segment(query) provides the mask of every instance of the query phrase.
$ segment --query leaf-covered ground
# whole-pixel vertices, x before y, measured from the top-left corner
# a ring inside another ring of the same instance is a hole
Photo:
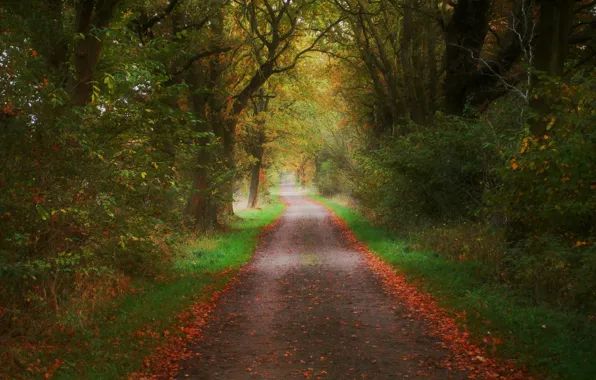
[[[139,377],[170,378],[260,378],[269,379],[292,378],[375,378],[461,379],[466,378],[529,378],[511,363],[497,361],[470,341],[468,333],[460,328],[437,304],[432,297],[406,282],[403,277],[370,253],[364,245],[358,242],[344,223],[322,206],[288,188],[283,195],[288,207],[279,222],[268,232],[250,264],[242,270],[232,285],[227,288],[214,307],[197,303],[194,318],[197,327],[188,339],[174,342],[152,358],[155,363],[162,363],[154,374]]]

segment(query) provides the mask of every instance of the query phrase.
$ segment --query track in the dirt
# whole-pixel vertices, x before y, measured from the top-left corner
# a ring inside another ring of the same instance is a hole
[[[210,323],[203,333],[204,339],[192,350],[197,354],[195,358],[181,363],[178,379],[277,379],[300,378],[351,379],[432,379],[467,378],[466,374],[448,371],[438,364],[449,356],[448,350],[442,348],[439,341],[425,333],[426,325],[384,292],[380,282],[368,267],[364,258],[344,241],[339,228],[332,223],[329,213],[324,207],[293,191],[291,187],[283,187],[282,197],[289,204],[279,223],[259,247],[248,269],[240,275],[239,282],[220,302],[210,319]]]

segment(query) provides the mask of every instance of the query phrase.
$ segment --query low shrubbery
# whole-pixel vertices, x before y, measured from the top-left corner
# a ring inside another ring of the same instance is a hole
[[[514,105],[520,102],[504,97],[480,117],[471,118],[437,116],[431,126],[412,126],[410,133],[388,139],[378,149],[351,157],[357,170],[352,170],[346,177],[352,180],[346,191],[353,193],[362,208],[371,213],[376,220],[400,234],[409,237],[416,248],[437,252],[453,260],[470,260],[481,264],[480,272],[487,281],[497,281],[540,302],[593,311],[596,300],[596,129],[594,79],[576,78],[572,85],[555,83],[538,93],[551,99],[552,115],[538,119],[530,119],[531,109]],[[331,193],[323,185],[322,194]],[[536,124],[543,129],[537,135]]]
[[[155,120],[148,111],[123,104],[118,115],[103,113],[97,108],[80,108],[71,113],[61,109],[66,115],[52,120],[50,115],[40,111],[34,124],[26,115],[16,115],[2,122],[3,132],[0,136],[0,159],[2,166],[0,177],[0,301],[0,335],[6,337],[29,335],[35,330],[46,330],[54,321],[53,315],[61,314],[76,300],[84,314],[84,305],[98,303],[100,299],[124,291],[131,277],[156,277],[171,261],[171,248],[184,228],[183,218],[184,196],[178,164],[162,151],[150,126]],[[173,123],[188,123],[185,113],[173,113],[169,115]],[[135,128],[142,118],[146,124],[146,129]],[[177,131],[187,133],[190,129],[181,127]],[[167,114],[155,112],[160,118]],[[171,138],[183,138],[172,134]]]
[[[194,302],[209,299],[214,291],[221,289],[240,266],[249,260],[257,243],[261,228],[271,223],[283,212],[284,205],[274,196],[271,202],[264,204],[261,210],[248,210],[239,212],[237,221],[231,224],[227,232],[213,232],[206,234],[188,235],[170,246],[168,260],[155,276],[133,276],[115,275],[96,278],[95,283],[90,279],[73,279],[73,290],[69,294],[74,298],[62,300],[58,313],[40,310],[38,316],[23,314],[29,317],[19,335],[5,341],[0,350],[0,378],[11,370],[19,378],[37,378],[53,372],[57,378],[121,378],[142,368],[144,358],[157,347],[163,345],[168,336],[186,334],[177,324],[177,317]],[[81,284],[88,284],[84,289]]]

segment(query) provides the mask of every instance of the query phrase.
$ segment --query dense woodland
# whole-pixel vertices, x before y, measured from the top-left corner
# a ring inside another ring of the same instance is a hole
[[[181,240],[224,228],[234,217],[234,199],[242,198],[249,208],[261,207],[282,172],[294,172],[303,187],[313,186],[324,196],[346,195],[365,215],[409,240],[411,248],[432,251],[456,261],[473,261],[482,280],[496,283],[539,304],[587,313],[596,311],[596,1],[585,0],[49,0],[0,1],[0,342],[29,339],[53,328],[67,315],[83,322],[89,313],[127,292],[132,278],[159,278],[173,266]]]

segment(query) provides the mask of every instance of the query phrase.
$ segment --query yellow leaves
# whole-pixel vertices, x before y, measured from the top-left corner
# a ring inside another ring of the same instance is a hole
[[[154,169],[158,169],[159,167],[157,163],[156,162],[152,162],[151,164]]]
[[[585,246],[589,245],[589,242],[583,241],[578,241],[573,245],[576,247]]]
[[[142,172],[141,175],[142,178],[145,179],[147,175],[147,173],[146,172]]]
[[[549,130],[551,129],[554,124],[556,120],[556,117],[551,117],[546,129]]]
[[[525,137],[523,140],[522,147],[520,151],[520,153],[522,153],[526,152],[529,147],[530,137]]]

